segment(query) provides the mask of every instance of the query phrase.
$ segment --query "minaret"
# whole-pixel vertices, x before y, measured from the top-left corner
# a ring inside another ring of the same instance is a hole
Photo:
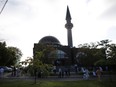
[[[72,37],[72,33],[71,28],[72,30],[73,24],[71,22],[71,17],[68,5],[67,7],[66,20],[67,24],[66,22],[65,27],[67,30],[68,43],[68,46],[73,47]]]

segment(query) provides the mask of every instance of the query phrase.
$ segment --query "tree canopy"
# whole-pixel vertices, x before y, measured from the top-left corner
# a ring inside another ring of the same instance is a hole
[[[82,44],[79,45],[80,52],[83,52],[81,54],[83,53],[83,55],[81,55],[78,57],[79,62],[83,65],[87,66],[92,65],[116,65],[116,44],[110,44],[111,40],[105,39],[107,40],[102,40],[98,42],[93,43],[93,42],[89,44],[88,43]]]
[[[9,66],[17,64],[19,62],[22,55],[22,53],[20,49],[16,47],[7,47],[5,42],[0,42],[0,66]]]

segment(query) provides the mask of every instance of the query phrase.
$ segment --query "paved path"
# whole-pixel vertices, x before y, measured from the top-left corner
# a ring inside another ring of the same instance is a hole
[[[37,78],[37,80],[46,81],[73,81],[84,80],[86,79],[83,79],[82,75],[72,75],[68,77],[59,78],[58,76],[49,76],[46,78]],[[0,80],[4,80],[2,79],[7,80],[34,80],[35,78],[34,77],[22,76],[20,77],[4,77],[0,79]],[[93,77],[91,76],[86,80],[93,80],[97,79],[97,77]]]
[[[46,78],[37,78],[37,80],[46,81],[72,81],[85,80],[85,78],[84,80],[82,75],[72,75],[68,77],[66,76],[65,76],[62,78],[58,78],[58,76],[49,76]],[[3,78],[0,79],[0,80],[4,80],[2,79],[7,80],[33,80],[36,78],[27,76],[13,77],[9,76],[9,74],[5,74]],[[107,75],[103,75],[102,78],[103,80],[103,78],[108,79],[112,78],[116,80],[116,75],[111,76]],[[87,80],[97,80],[97,77],[90,76]]]

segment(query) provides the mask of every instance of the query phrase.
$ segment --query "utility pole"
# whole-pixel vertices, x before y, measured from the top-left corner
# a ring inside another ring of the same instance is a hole
[[[9,0],[0,0],[0,6],[1,4],[0,8],[1,6],[0,10],[0,14],[1,14],[5,7],[8,1]]]

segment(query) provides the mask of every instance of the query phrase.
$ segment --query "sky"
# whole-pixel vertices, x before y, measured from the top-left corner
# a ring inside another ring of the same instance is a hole
[[[71,22],[73,23],[74,27],[72,28],[73,46],[77,47],[80,44],[86,43],[95,42],[107,39],[112,40],[115,44],[116,40],[116,34],[115,36],[116,30],[116,0],[8,0],[8,1],[3,11],[0,15],[0,41],[6,41],[7,46],[13,46],[18,48],[22,51],[23,55],[21,60],[23,60],[27,58],[28,57],[32,57],[33,55],[33,49],[34,43],[38,43],[39,41],[42,37],[50,35],[55,37],[59,40],[62,45],[67,45],[67,31],[64,26],[66,23],[65,16],[66,18],[66,13],[67,6],[68,4],[72,19]],[[0,9],[2,8],[4,0],[0,0]]]

